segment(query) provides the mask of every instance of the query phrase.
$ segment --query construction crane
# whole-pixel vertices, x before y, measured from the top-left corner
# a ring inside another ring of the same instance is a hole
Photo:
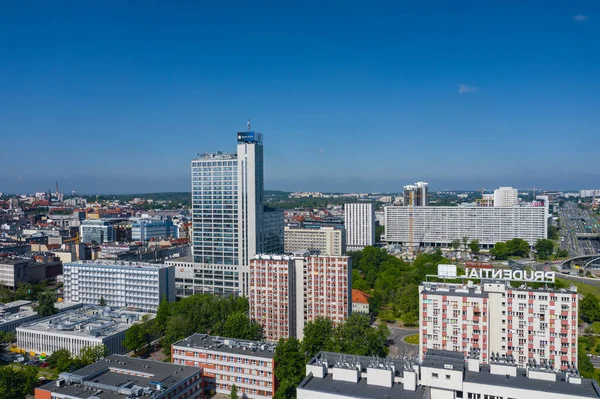
[[[535,199],[536,195],[536,190],[542,193],[543,189],[534,187],[532,188],[517,188],[518,191],[532,191],[533,194],[532,199]]]
[[[415,194],[421,197],[423,197],[419,194],[419,190],[415,191],[410,191],[409,194],[409,216],[408,214],[409,220],[409,247],[408,254],[409,252],[409,257],[413,258],[413,208],[414,204],[413,202]],[[425,194],[425,197],[429,197],[434,196],[431,194]]]
[[[80,240],[80,237],[78,232],[77,235],[75,237],[64,240],[63,239],[63,244],[73,242],[75,242],[75,244],[79,244]]]

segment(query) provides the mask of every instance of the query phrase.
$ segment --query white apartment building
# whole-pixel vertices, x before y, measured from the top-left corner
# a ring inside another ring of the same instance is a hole
[[[466,237],[470,240],[477,239],[483,247],[491,247],[498,242],[503,242],[515,238],[525,239],[531,246],[539,239],[547,238],[548,221],[546,208],[542,206],[484,207],[478,206],[437,206],[435,207],[413,207],[412,212],[412,241],[414,246],[447,246],[454,240]],[[409,244],[409,222],[410,208],[391,206],[385,208],[385,241],[394,244]]]
[[[133,323],[140,322],[143,314],[122,309],[113,311],[106,307],[88,306],[83,308],[62,313],[16,327],[17,346],[25,351],[49,355],[60,349],[67,349],[74,356],[79,356],[81,348],[88,346],[106,345],[109,354],[121,354],[127,351],[123,344],[125,333]]]
[[[360,250],[367,246],[371,246],[375,245],[375,213],[373,203],[353,203],[344,205],[346,240],[347,250]]]
[[[262,342],[242,340],[210,336],[206,334],[194,334],[171,345],[171,361],[175,364],[198,367],[203,370],[203,386],[206,393],[215,392],[221,394],[229,395],[234,384],[238,390],[238,397],[244,397],[250,399],[265,399],[273,397],[277,388],[277,384],[274,373],[275,367],[274,357],[275,353],[275,345]]]
[[[64,297],[66,301],[79,302],[86,304],[97,305],[103,297],[109,307],[132,307],[142,311],[155,313],[163,296],[170,302],[175,302],[175,273],[174,266],[137,262],[99,260],[95,261],[82,261],[65,264],[63,268],[64,280]]]
[[[295,228],[286,226],[284,229],[284,253],[291,253],[308,250],[313,251],[319,251],[320,255],[331,256],[343,256],[346,252],[346,230],[332,227],[308,228]]]
[[[418,182],[413,185],[404,186],[404,196],[403,205],[406,206],[410,205],[412,199],[412,206],[428,206],[428,183],[424,182]]]
[[[461,354],[438,350],[431,350],[422,361],[356,356],[338,353],[320,352],[306,364],[306,377],[297,388],[297,399],[353,399],[357,398],[386,399],[395,398],[406,399],[596,399],[600,397],[600,388],[594,380],[584,379],[575,369],[565,372],[529,365],[525,368],[518,367],[508,359],[498,358],[488,365],[480,365],[476,359],[466,358]]]
[[[311,256],[307,252],[291,255],[257,255],[250,262],[250,292],[249,296],[250,318],[262,326],[265,341],[276,342],[281,338],[294,337],[302,340],[305,323],[321,316],[330,318],[336,324],[341,323],[348,318],[352,310],[351,277],[352,270],[350,258],[345,256]]]
[[[500,357],[512,356],[517,367],[525,367],[533,360],[538,365],[547,365],[552,364],[555,369],[562,370],[577,368],[578,318],[578,298],[575,286],[568,290],[534,289],[523,286],[519,288],[512,288],[504,281],[485,280],[481,285],[429,283],[420,286],[420,354],[421,360],[431,348],[459,352],[464,355],[476,355],[481,363],[490,363],[493,353]]]
[[[510,187],[500,187],[494,191],[494,200],[493,205],[496,207],[509,207],[513,206],[518,205],[518,190],[514,188]]]

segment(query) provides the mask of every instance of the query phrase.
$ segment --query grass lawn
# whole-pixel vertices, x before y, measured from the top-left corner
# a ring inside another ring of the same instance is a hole
[[[600,296],[600,286],[596,285],[588,284],[585,283],[580,281],[570,280],[563,280],[567,285],[571,284],[576,286],[578,294],[585,295],[589,293],[594,294],[598,296]]]
[[[419,344],[419,334],[414,334],[416,335],[410,335],[405,337],[404,340],[407,343],[417,345]]]

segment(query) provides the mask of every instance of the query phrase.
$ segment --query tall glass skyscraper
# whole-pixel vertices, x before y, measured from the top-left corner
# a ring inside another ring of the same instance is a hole
[[[212,286],[212,292],[225,294],[234,293],[246,294],[248,285],[249,259],[264,250],[267,234],[263,234],[264,191],[263,170],[263,148],[261,134],[249,131],[237,133],[237,153],[207,153],[192,160],[192,240],[194,261],[203,272],[197,276],[203,286]]]

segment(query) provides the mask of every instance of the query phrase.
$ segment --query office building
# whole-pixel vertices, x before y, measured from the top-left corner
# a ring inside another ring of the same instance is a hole
[[[164,261],[165,265],[174,266],[175,270],[175,285],[177,297],[189,297],[187,296],[203,293],[207,293],[224,296],[235,295],[239,294],[239,290],[240,270],[235,266],[211,264],[201,264],[193,262],[193,256],[185,256]]]
[[[41,318],[33,307],[31,301],[21,300],[0,305],[0,331],[5,332],[14,332],[16,328],[24,324],[37,320]],[[69,310],[78,309],[84,306],[80,303],[66,302],[59,302],[54,304],[55,307],[59,313],[65,312]]]
[[[109,307],[87,306],[82,308],[65,312],[29,323],[24,324],[16,328],[17,346],[30,353],[49,355],[60,349],[68,349],[73,356],[79,356],[81,348],[88,346],[106,345],[109,354],[121,354],[127,352],[123,344],[125,333],[132,324],[141,321],[143,313],[134,312],[123,309],[112,311]]]
[[[276,209],[265,207],[263,215],[263,222],[261,231],[264,237],[262,241],[264,244],[261,252],[278,254],[284,252],[284,211],[280,209]]]
[[[284,231],[284,252],[288,254],[305,250],[316,251],[325,256],[343,256],[346,252],[346,230],[332,227],[308,228],[294,228],[285,226]]]
[[[422,361],[357,356],[337,353],[320,352],[306,364],[306,377],[297,388],[297,399],[354,399],[359,398],[382,399],[446,399],[453,398],[476,399],[583,399],[600,398],[600,388],[594,380],[584,379],[575,369],[562,372],[532,365],[522,368],[512,363],[511,359],[496,358],[488,365],[480,365],[477,359],[469,358],[465,359],[464,355],[446,351],[434,350],[428,352]]]
[[[493,353],[497,356],[513,356],[517,367],[524,367],[532,360],[539,365],[552,364],[554,368],[561,370],[577,368],[578,316],[578,298],[575,286],[569,290],[535,289],[524,286],[512,288],[504,281],[485,280],[481,285],[428,283],[420,286],[420,331],[421,335],[420,352],[422,358],[429,349],[449,350],[465,354],[476,353],[482,363],[489,363]]]
[[[37,262],[35,257],[19,256],[13,256],[9,257],[0,257],[0,284],[10,289],[15,290],[20,283],[38,283],[44,280],[55,278],[62,273],[63,268],[62,263],[59,258],[43,256],[38,258]]]
[[[538,239],[543,239],[547,237],[547,212],[545,207],[535,206],[489,207],[471,206],[413,207],[412,212],[412,239],[413,245],[428,246],[449,246],[453,240],[467,237],[469,241],[477,239],[482,247],[487,248],[491,247],[498,242],[503,242],[515,238],[521,238],[533,246]],[[409,216],[411,212],[409,207],[385,206],[385,241],[392,244],[408,244],[410,239],[409,233],[410,229]]]
[[[579,196],[582,198],[595,197],[600,197],[600,190],[593,190],[587,189],[589,190],[580,190]]]
[[[207,153],[192,160],[192,231],[193,261],[200,264],[196,269],[228,266],[238,274],[237,292],[245,294],[248,288],[248,263],[250,258],[272,244],[265,241],[272,237],[280,240],[279,234],[271,234],[278,230],[273,225],[276,215],[268,215],[269,232],[263,232],[264,202],[263,157],[262,134],[249,131],[238,133],[236,154],[218,153]]]
[[[89,304],[98,304],[103,297],[107,305],[113,307],[131,307],[141,311],[155,313],[163,296],[170,302],[175,302],[175,273],[174,266],[136,262],[100,260],[96,261],[82,261],[64,264],[64,300]]]
[[[115,241],[115,230],[113,226],[114,221],[112,221],[101,219],[87,219],[82,221],[80,226],[79,226],[81,242],[86,243],[92,243],[101,244],[105,242]]]
[[[150,360],[146,360],[118,355],[111,355],[88,366],[71,373],[65,372],[60,374],[56,380],[35,389],[35,399],[129,399],[133,398],[146,399],[199,399],[203,397],[202,380],[202,372],[197,368],[177,365]]]
[[[494,207],[509,207],[513,206],[518,205],[518,190],[514,188],[510,187],[500,187],[494,191]]]
[[[404,186],[404,206],[409,206],[412,200],[412,205],[416,207],[428,205],[428,183],[424,182],[418,182],[413,185],[408,185]]]
[[[250,291],[249,296],[250,318],[262,326],[265,339],[270,342],[276,342],[281,338],[294,337],[302,340],[305,323],[319,317],[327,317],[337,324],[346,320],[349,316],[352,308],[351,298],[351,261],[349,257],[317,256],[307,252],[291,255],[257,255],[250,262]]]
[[[490,194],[482,193],[482,198],[480,199],[476,199],[476,205],[479,206],[486,207],[490,207],[494,206],[494,198],[495,198],[494,194]]]
[[[166,239],[170,237],[174,237],[173,221],[169,218],[137,218],[132,220],[131,229],[131,239],[136,242],[140,242],[143,244],[156,240]]]
[[[375,245],[375,215],[373,203],[353,203],[344,205],[346,240],[347,250],[361,250],[365,247]]]
[[[197,367],[203,369],[203,384],[205,392],[229,395],[234,384],[237,388],[239,397],[244,397],[250,399],[264,399],[273,397],[277,387],[274,371],[275,365],[274,358],[276,346],[262,342],[232,339],[227,338],[210,336],[206,334],[194,334],[189,337],[175,343],[171,347],[171,359],[173,364]]]

